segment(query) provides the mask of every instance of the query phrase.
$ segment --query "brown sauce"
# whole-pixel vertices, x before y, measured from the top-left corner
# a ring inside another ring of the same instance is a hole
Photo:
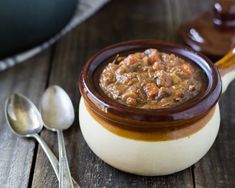
[[[116,57],[114,61],[105,66],[99,77],[99,85],[105,94],[116,101],[125,105],[139,108],[152,109],[156,109],[167,108],[179,105],[198,95],[202,87],[204,81],[206,80],[203,71],[198,66],[175,55],[161,52],[155,49],[148,49],[143,52],[139,52],[131,54],[126,57]]]

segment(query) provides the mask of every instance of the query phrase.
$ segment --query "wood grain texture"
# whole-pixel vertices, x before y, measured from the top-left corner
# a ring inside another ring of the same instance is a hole
[[[30,97],[33,101],[37,103],[38,99],[42,92],[45,87],[48,71],[49,58],[50,50],[49,50],[35,57],[21,65],[18,65],[14,68],[10,70],[0,73],[0,107],[1,105],[0,112],[0,188],[26,188],[30,182],[30,174],[31,170],[35,146],[35,142],[31,139],[26,139],[20,138],[14,135],[7,126],[6,121],[4,115],[4,103],[7,97],[14,92],[18,92]]]

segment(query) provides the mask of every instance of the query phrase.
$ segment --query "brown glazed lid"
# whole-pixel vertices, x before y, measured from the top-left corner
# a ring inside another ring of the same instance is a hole
[[[207,12],[199,16],[195,19],[188,22],[182,25],[180,29],[180,34],[185,43],[192,47],[195,51],[200,51],[208,55],[215,56],[222,56],[226,54],[231,48],[231,47],[235,42],[235,0],[213,0],[213,12]]]
[[[186,47],[169,43],[153,40],[136,40],[134,41],[129,41],[112,45],[103,49],[90,58],[86,63],[81,73],[79,83],[80,91],[86,103],[94,113],[100,117],[119,125],[120,127],[127,128],[149,129],[153,128],[177,126],[191,124],[197,121],[207,114],[212,109],[219,99],[221,92],[221,81],[219,73],[212,62],[204,56]],[[207,78],[207,82],[205,83],[203,88],[197,96],[182,104],[173,108],[159,109],[142,109],[131,107],[121,104],[107,96],[103,92],[99,86],[99,76],[103,66],[112,61],[118,53],[122,56],[124,56],[131,53],[144,50],[150,48],[155,48],[163,52],[172,53],[196,64],[203,70]]]

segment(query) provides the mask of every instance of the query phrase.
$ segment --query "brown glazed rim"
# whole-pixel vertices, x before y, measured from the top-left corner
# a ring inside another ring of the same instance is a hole
[[[109,121],[113,122],[117,126],[129,129],[137,129],[150,130],[153,128],[179,126],[194,123],[206,115],[213,107],[217,102],[221,94],[222,86],[220,75],[217,69],[209,59],[197,52],[184,46],[174,44],[155,40],[136,40],[132,41],[123,42],[109,46],[101,50],[90,58],[86,63],[80,75],[79,84],[80,91],[86,102],[97,115]],[[141,51],[148,48],[155,48],[163,52],[173,53],[198,65],[203,70],[206,75],[208,82],[203,92],[200,92],[197,96],[181,105],[172,108],[160,109],[141,109],[127,106],[119,103],[105,95],[99,87],[98,83],[99,79],[95,73],[99,67],[108,62],[118,54],[128,54],[137,51]]]

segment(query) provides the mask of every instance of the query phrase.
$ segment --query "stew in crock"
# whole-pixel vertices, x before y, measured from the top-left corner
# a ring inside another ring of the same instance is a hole
[[[131,54],[126,57],[121,57],[117,56],[114,61],[105,66],[99,78],[99,84],[104,93],[111,98],[123,104],[130,106],[139,108],[152,109],[167,108],[179,105],[197,95],[200,91],[205,78],[203,71],[198,66],[175,55],[161,52],[155,49],[148,49],[143,52],[139,52]]]

